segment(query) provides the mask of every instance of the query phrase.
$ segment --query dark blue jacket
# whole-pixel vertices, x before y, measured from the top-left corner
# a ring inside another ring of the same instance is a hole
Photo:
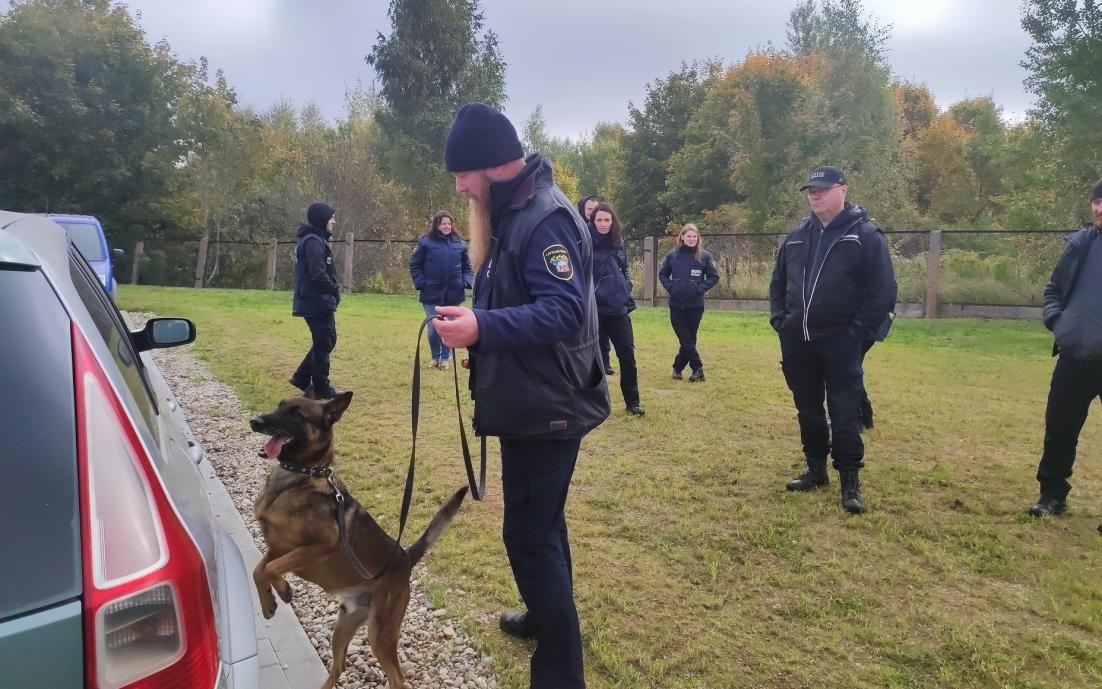
[[[636,305],[632,297],[632,286],[626,253],[624,246],[614,247],[607,243],[604,237],[590,228],[593,245],[593,273],[595,296],[598,314],[602,316],[622,316],[635,309]]]
[[[476,276],[473,305],[479,328],[479,343],[471,349],[470,385],[475,402],[474,425],[479,435],[539,438],[579,438],[601,423],[609,414],[610,402],[597,344],[598,326],[592,279],[592,256],[589,232],[573,207],[554,183],[551,165],[536,153],[515,178],[490,184],[492,241]]]
[[[434,229],[421,237],[410,259],[410,272],[415,287],[420,293],[420,303],[432,305],[459,305],[465,300],[464,289],[473,286],[473,277],[466,242],[453,232],[446,235]]]
[[[340,301],[340,290],[333,258],[333,254],[328,233],[324,230],[305,224],[300,227],[297,233],[297,241],[295,251],[295,285],[293,297],[293,316],[322,316],[335,312]]]
[[[824,229],[815,216],[809,216],[786,237],[779,250],[770,287],[771,314],[770,323],[782,337],[814,341],[845,333],[857,341],[873,340],[895,306],[897,286],[887,245],[882,232],[870,222],[864,209],[847,202],[839,215]],[[813,242],[821,247],[818,266],[809,253]]]
[[[1091,244],[1097,237],[1099,232],[1092,223],[1065,238],[1066,245],[1044,290],[1042,315],[1043,323],[1048,330],[1053,331],[1056,321],[1063,312],[1076,285],[1084,259],[1090,250]],[[1052,354],[1056,355],[1059,350],[1054,341]]]
[[[668,304],[671,308],[704,308],[704,294],[718,283],[719,276],[710,253],[702,250],[700,261],[695,258],[695,249],[682,246],[671,251],[667,254],[659,270],[659,279],[669,295]]]

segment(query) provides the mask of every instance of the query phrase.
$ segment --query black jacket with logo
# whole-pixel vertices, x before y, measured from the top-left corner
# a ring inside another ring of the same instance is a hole
[[[780,248],[770,286],[771,324],[782,337],[814,341],[845,333],[857,341],[871,340],[895,306],[897,286],[886,242],[881,231],[870,222],[864,209],[849,202],[825,229],[814,215],[808,216],[785,239]],[[809,254],[813,243],[821,246],[821,262],[817,267]]]
[[[659,279],[669,295],[668,305],[673,308],[699,308],[704,306],[704,294],[718,283],[719,278],[711,253],[702,250],[699,261],[695,256],[695,249],[683,246],[671,251],[667,254],[659,270]]]
[[[337,277],[329,235],[324,229],[320,229],[305,223],[298,229],[295,253],[295,283],[292,310],[294,316],[322,316],[335,312],[340,301],[340,288]]]

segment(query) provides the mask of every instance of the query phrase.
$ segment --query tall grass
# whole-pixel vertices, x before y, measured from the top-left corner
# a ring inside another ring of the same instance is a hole
[[[810,687],[1017,688],[1102,686],[1102,469],[1102,424],[1089,420],[1081,439],[1068,516],[1036,521],[1024,513],[1036,496],[1035,469],[1043,433],[1043,413],[1051,367],[1049,336],[1038,323],[898,320],[889,340],[871,350],[866,365],[867,384],[876,409],[876,428],[866,433],[867,467],[862,476],[870,512],[853,518],[841,510],[834,477],[830,489],[810,494],[786,494],[784,484],[802,463],[793,406],[778,366],[779,345],[762,315],[708,311],[699,339],[708,379],[704,384],[673,381],[667,375],[677,345],[664,310],[641,308],[633,314],[645,418],[629,417],[612,376],[613,416],[585,439],[568,508],[577,597],[582,623],[589,685],[597,689]],[[366,506],[394,529],[409,450],[409,384],[419,307],[412,297],[353,294],[341,302],[333,383],[356,392],[352,406],[337,429],[339,472]],[[285,381],[309,344],[306,327],[289,314],[289,293],[121,287],[122,307],[192,317],[200,328],[195,348],[255,411],[267,408],[292,391]],[[464,620],[474,638],[497,658],[509,688],[526,687],[529,646],[505,638],[496,630],[496,613],[519,604],[500,539],[501,503],[497,461],[491,461],[490,491],[485,503],[469,503],[427,560],[436,596]],[[446,495],[465,481],[458,448],[451,373],[423,372],[422,427],[411,531],[420,529]]]

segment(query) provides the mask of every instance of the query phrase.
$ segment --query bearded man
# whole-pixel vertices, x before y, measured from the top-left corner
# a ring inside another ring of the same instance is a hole
[[[608,417],[611,406],[597,344],[598,324],[592,281],[592,249],[588,228],[554,181],[550,162],[537,153],[525,159],[515,128],[502,113],[482,103],[470,103],[459,110],[445,144],[445,165],[454,174],[456,191],[469,199],[470,257],[476,268],[473,307],[438,307],[437,331],[447,347],[468,347],[476,434],[500,437],[504,507],[503,538],[516,584],[527,611],[503,613],[499,624],[506,633],[538,642],[531,660],[531,689],[579,689],[585,686],[579,621],[573,595],[571,559],[564,509],[582,437]]]

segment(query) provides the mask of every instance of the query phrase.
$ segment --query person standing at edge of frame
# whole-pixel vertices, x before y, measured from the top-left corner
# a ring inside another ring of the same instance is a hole
[[[335,347],[337,336],[335,324],[335,314],[341,299],[331,244],[331,236],[336,223],[334,207],[319,202],[311,205],[307,211],[307,222],[298,228],[295,252],[295,281],[292,310],[293,315],[304,318],[311,334],[311,347],[290,380],[291,384],[301,390],[306,397],[317,399],[330,399],[343,392],[332,387],[329,378],[331,353]]]
[[[674,248],[665,257],[658,273],[659,280],[668,293],[668,303],[671,324],[679,342],[679,350],[673,362],[671,378],[681,381],[684,368],[687,364],[692,372],[688,380],[692,382],[705,382],[703,364],[696,346],[698,330],[705,308],[704,294],[719,283],[719,276],[710,253],[705,250],[697,225],[690,223],[683,226]]]
[[[503,114],[483,103],[469,103],[460,109],[445,142],[445,165],[454,176],[456,191],[469,199],[471,260],[476,267],[473,307],[438,307],[437,329],[446,346],[469,348],[469,384],[474,400],[473,422],[477,435],[500,437],[503,503],[503,539],[516,584],[527,611],[503,613],[498,624],[504,632],[538,642],[530,662],[531,689],[581,689],[585,687],[580,626],[575,602],[565,506],[582,438],[610,415],[607,380],[599,365],[597,312],[593,289],[591,240],[586,226],[554,181],[550,162],[537,153],[525,159],[515,128]]]
[[[445,211],[440,211],[432,218],[428,232],[420,238],[410,260],[410,274],[415,287],[419,292],[419,299],[427,316],[436,314],[436,306],[462,304],[465,298],[465,289],[472,287],[474,281],[466,242],[455,229],[453,216]],[[443,345],[433,323],[429,322],[428,337],[432,359],[431,368],[445,369],[449,368],[450,349]]]
[[[1102,230],[1102,179],[1093,186],[1090,200],[1094,222],[1067,237],[1065,248],[1044,290],[1042,315],[1044,324],[1054,335],[1053,355],[1057,357],[1051,380],[1046,410],[1043,449],[1036,476],[1040,489],[1040,498],[1028,511],[1035,517],[1055,516],[1065,512],[1078,440],[1092,401],[1102,394],[1102,301],[1098,297],[1102,289],[1102,241],[1097,237]]]
[[[860,410],[863,392],[862,344],[872,338],[895,304],[897,287],[884,234],[868,220],[866,210],[846,201],[848,185],[841,168],[823,165],[812,170],[804,187],[811,211],[781,244],[770,286],[771,325],[779,335],[784,376],[795,403],[807,470],[785,486],[791,491],[808,491],[828,484],[826,464],[828,455],[833,456],[835,469],[839,471],[843,509],[853,514],[866,511],[858,474],[863,465],[864,447],[860,432]],[[824,394],[830,417],[829,428],[824,410]]]
[[[593,244],[593,272],[600,333],[603,339],[608,339],[614,348],[621,368],[620,386],[628,413],[635,416],[643,416],[645,412],[640,403],[637,368],[634,351],[634,337],[630,314],[636,307],[632,295],[632,285],[620,224],[611,206],[601,201],[594,211],[590,225]]]
[[[590,195],[580,198],[577,204],[578,210],[584,221],[592,227],[593,215],[597,206],[600,202],[598,197]],[[607,375],[611,375],[615,374],[615,370],[611,365],[610,361],[611,343],[608,335],[602,333],[599,337],[599,344],[604,371]]]

